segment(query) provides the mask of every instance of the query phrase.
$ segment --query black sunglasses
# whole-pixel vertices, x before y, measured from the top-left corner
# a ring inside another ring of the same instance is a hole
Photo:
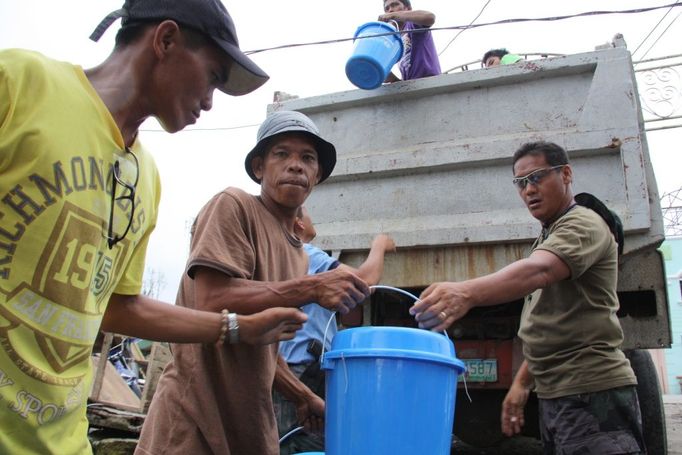
[[[520,190],[525,189],[528,184],[538,185],[542,180],[554,170],[556,170],[563,167],[567,165],[558,165],[547,168],[539,169],[534,171],[530,173],[525,176],[513,178],[512,183]]]
[[[114,163],[112,175],[111,206],[107,237],[107,242],[110,249],[117,243],[124,239],[130,229],[134,217],[136,188],[139,177],[139,163],[135,154],[126,146],[126,152],[132,156],[135,164],[135,178],[132,184],[127,182],[122,179],[119,160]],[[116,235],[113,230],[114,211],[118,201],[126,200],[130,200],[131,208],[127,225],[124,231],[121,235]],[[123,187],[122,194],[116,197],[116,189],[117,185]]]

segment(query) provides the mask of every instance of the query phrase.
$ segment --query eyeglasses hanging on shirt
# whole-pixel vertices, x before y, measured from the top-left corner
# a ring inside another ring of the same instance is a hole
[[[133,152],[126,146],[126,154],[132,155],[133,160],[127,163],[134,163],[134,174],[128,168],[131,166],[125,166],[125,172],[121,169],[122,167],[120,159],[115,161],[112,174],[111,205],[107,236],[107,242],[110,249],[117,243],[124,239],[130,230],[133,220],[135,209],[135,203],[136,189],[139,177],[139,163],[137,158]],[[128,218],[126,226],[122,233],[118,234],[114,232],[114,212],[118,208]],[[128,213],[123,212],[118,201],[130,200],[130,209]],[[129,178],[134,176],[134,179]]]

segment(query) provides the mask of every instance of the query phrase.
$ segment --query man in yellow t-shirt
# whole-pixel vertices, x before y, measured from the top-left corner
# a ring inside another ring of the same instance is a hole
[[[122,8],[108,16],[91,37],[96,40],[116,18],[123,18],[113,52],[101,65],[88,70],[29,51],[13,49],[0,52],[0,453],[85,454],[92,452],[87,438],[86,402],[92,379],[90,352],[99,329],[152,340],[204,343],[229,342],[268,343],[291,338],[305,318],[297,309],[276,308],[248,316],[193,310],[170,305],[140,295],[146,246],[156,222],[160,193],[160,180],[154,161],[137,139],[139,125],[148,117],[155,116],[170,134],[197,120],[201,111],[210,109],[215,88],[231,95],[243,95],[261,86],[269,77],[239,50],[235,29],[228,12],[219,0],[186,0],[175,2],[156,0],[127,0]]]

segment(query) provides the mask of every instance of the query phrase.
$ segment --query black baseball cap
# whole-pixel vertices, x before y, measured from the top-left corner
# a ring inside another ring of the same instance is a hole
[[[263,155],[267,146],[272,138],[281,134],[291,132],[301,132],[313,139],[318,156],[318,161],[322,171],[319,183],[327,179],[334,169],[336,162],[336,150],[334,145],[322,138],[317,127],[311,119],[304,114],[297,111],[276,111],[268,116],[260,126],[257,135],[257,144],[247,155],[245,159],[245,170],[252,180],[260,184],[260,180],[256,177],[251,164],[254,157]]]
[[[161,21],[170,19],[200,32],[208,36],[225,52],[234,60],[235,64],[231,65],[227,80],[221,91],[236,96],[247,94],[260,87],[269,79],[268,75],[240,50],[237,36],[234,24],[227,10],[220,0],[125,0],[123,7],[111,13],[104,18],[89,37],[96,42],[116,19],[121,18],[121,27],[157,20]]]

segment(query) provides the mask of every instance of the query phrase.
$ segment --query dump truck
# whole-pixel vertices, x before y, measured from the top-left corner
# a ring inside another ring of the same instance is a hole
[[[663,259],[658,249],[665,235],[656,181],[651,164],[631,54],[620,39],[608,45],[585,53],[522,61],[515,64],[459,72],[381,86],[375,90],[352,90],[278,102],[268,106],[269,112],[284,109],[301,111],[313,119],[325,137],[337,146],[338,161],[332,176],[312,194],[305,204],[315,219],[318,236],[315,243],[349,265],[362,263],[374,234],[387,231],[396,240],[397,252],[387,256],[382,284],[397,287],[417,296],[432,282],[465,280],[490,273],[526,256],[541,227],[531,216],[512,185],[512,153],[523,143],[539,140],[555,142],[567,150],[574,170],[573,193],[588,192],[597,196],[622,219],[625,235],[624,253],[620,257],[618,291],[620,306],[618,314],[625,336],[623,347],[635,371],[649,453],[666,453],[666,437],[661,392],[649,350],[670,347],[671,335]],[[517,300],[490,307],[474,309],[447,330],[459,358],[467,362],[468,372],[460,381],[453,435],[468,444],[480,447],[501,443],[500,416],[501,403],[523,358],[517,333],[523,300]],[[407,310],[415,302],[409,295],[378,289],[351,325],[417,326]],[[525,436],[538,438],[537,401],[531,398],[526,408]]]

